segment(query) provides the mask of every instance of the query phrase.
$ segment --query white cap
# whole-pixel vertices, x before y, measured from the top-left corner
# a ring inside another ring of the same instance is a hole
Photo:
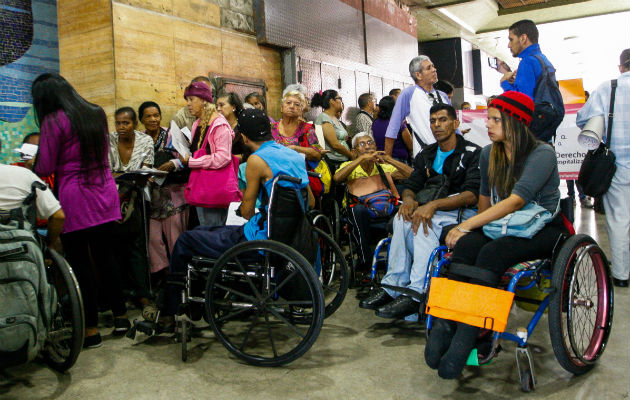
[[[22,154],[22,158],[25,160],[29,160],[34,158],[34,157],[37,153],[38,149],[38,145],[31,144],[27,143],[23,143],[21,147],[13,150],[16,152],[18,152]]]

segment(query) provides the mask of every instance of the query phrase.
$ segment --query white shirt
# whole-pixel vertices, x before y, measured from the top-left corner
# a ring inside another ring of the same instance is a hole
[[[0,210],[6,211],[20,207],[25,199],[31,193],[31,186],[33,182],[38,181],[44,184],[35,174],[26,168],[17,166],[0,164]],[[40,219],[47,219],[61,208],[60,204],[49,188],[43,191],[36,189],[37,196],[36,201],[37,214]]]

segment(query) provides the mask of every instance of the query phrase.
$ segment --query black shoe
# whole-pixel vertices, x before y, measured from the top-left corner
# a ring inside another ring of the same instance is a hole
[[[360,301],[359,306],[360,308],[369,309],[375,310],[384,305],[393,301],[394,299],[382,288],[378,288],[371,294],[366,298]]]
[[[83,348],[97,348],[102,346],[102,340],[101,336],[98,332],[97,334],[85,337],[84,340],[83,344]]]
[[[628,279],[624,280],[615,278],[612,278],[613,284],[614,286],[619,287],[628,287],[629,285],[629,281]]]
[[[388,304],[381,307],[376,311],[376,315],[380,317],[387,318],[401,318],[419,312],[420,307],[420,303],[405,295],[401,295],[393,301]]]
[[[131,328],[131,324],[129,320],[126,318],[114,318],[114,329],[111,333],[115,336],[121,336],[125,334]]]

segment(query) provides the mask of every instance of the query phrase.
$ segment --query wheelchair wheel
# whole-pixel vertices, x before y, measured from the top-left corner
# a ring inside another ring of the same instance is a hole
[[[550,336],[555,356],[563,368],[576,375],[582,374],[590,370],[604,351],[612,325],[613,309],[613,289],[606,255],[591,237],[581,234],[570,237],[563,245],[553,266],[552,287],[556,290],[550,295],[549,322]]]
[[[335,312],[341,305],[347,293],[349,282],[349,269],[342,251],[332,238],[320,229],[314,228],[318,235],[318,240],[320,248],[322,269],[319,279],[322,286],[325,306],[324,318],[327,318]]]
[[[319,334],[323,322],[324,302],[321,286],[309,262],[295,250],[279,242],[267,240],[240,243],[223,254],[212,270],[206,286],[206,311],[215,335],[231,353],[248,363],[259,366],[277,366],[289,363],[300,357],[312,346]],[[307,325],[299,325],[294,322],[295,317]]]
[[[47,249],[46,257],[52,260],[51,264],[47,266],[48,280],[55,288],[57,296],[57,307],[51,321],[43,354],[46,362],[51,368],[61,372],[66,371],[74,365],[82,348],[84,336],[84,315],[82,299],[78,283],[71,268],[65,259],[52,249]]]

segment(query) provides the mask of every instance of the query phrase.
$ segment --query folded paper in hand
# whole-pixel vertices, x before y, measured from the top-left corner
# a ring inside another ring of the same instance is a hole
[[[178,127],[175,121],[171,121],[170,130],[172,141],[172,145],[181,156],[186,157],[190,157],[191,153],[189,149],[189,142],[186,138],[186,136],[182,130]],[[188,131],[188,135],[190,135],[190,131]]]

